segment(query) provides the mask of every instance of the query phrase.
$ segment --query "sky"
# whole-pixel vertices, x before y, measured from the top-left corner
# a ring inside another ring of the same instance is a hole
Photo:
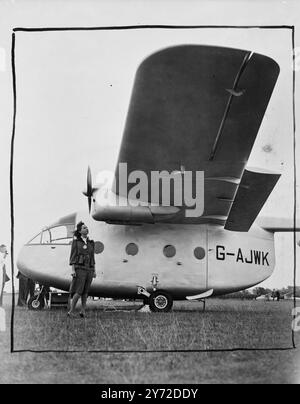
[[[94,179],[101,170],[114,170],[121,141],[135,73],[139,64],[153,52],[169,46],[184,44],[199,44],[223,46],[249,50],[272,57],[280,66],[280,75],[247,165],[280,171],[283,175],[262,212],[263,216],[292,217],[293,211],[293,75],[291,30],[235,29],[218,29],[172,30],[160,29],[31,33],[16,32],[17,110],[14,167],[15,259],[22,245],[40,231],[42,227],[71,212],[87,209],[87,202],[81,193],[85,187],[87,166],[91,166]],[[0,123],[1,145],[0,153],[1,213],[0,243],[10,244],[9,168],[13,105],[10,59],[11,33],[13,27],[82,26],[103,26],[144,24],[195,25],[283,25],[298,24],[299,7],[296,1],[256,1],[235,1],[194,1],[186,2],[172,1],[172,8],[169,1],[129,1],[125,2],[65,1],[40,2],[34,1],[0,1]],[[276,239],[276,254],[277,264],[274,275],[262,285],[268,287],[283,287],[292,284],[293,263],[293,234],[277,234]],[[300,79],[296,70],[296,106],[300,95]],[[300,248],[297,246],[297,259],[300,263]],[[296,33],[296,46],[300,40]],[[296,155],[299,162],[299,147]]]

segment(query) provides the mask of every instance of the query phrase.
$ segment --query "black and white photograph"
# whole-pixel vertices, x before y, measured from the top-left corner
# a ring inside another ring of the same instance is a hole
[[[200,399],[199,384],[298,384],[300,380],[300,225],[299,212],[300,144],[298,107],[300,100],[300,5],[295,0],[233,1],[146,1],[82,1],[1,0],[0,5],[0,178],[1,182],[0,281],[0,384],[98,384],[97,398],[135,400],[147,398]]]

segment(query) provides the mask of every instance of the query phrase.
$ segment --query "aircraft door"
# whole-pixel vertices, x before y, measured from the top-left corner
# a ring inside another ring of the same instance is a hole
[[[178,244],[178,250],[173,258],[169,258],[165,259],[166,263],[170,265],[170,272],[171,277],[170,281],[174,280],[174,284],[181,285],[189,290],[189,294],[195,294],[195,295],[207,290],[207,264],[208,260],[207,241],[207,231],[206,226],[196,227],[189,226],[184,233],[181,234],[180,237],[177,236],[180,241]]]
[[[193,250],[193,254],[194,258],[198,264],[198,275],[199,281],[203,289],[207,290],[208,280],[208,261],[209,257],[208,244],[208,232],[206,227],[205,230],[203,229],[198,237],[198,241],[197,246],[195,246]]]
[[[149,261],[154,267],[161,268],[159,275],[159,281],[162,288],[169,286],[174,290],[179,290],[189,295],[196,295],[207,290],[207,263],[208,259],[207,246],[207,231],[206,226],[187,226],[186,228],[182,228],[180,233],[174,228],[173,242],[171,246],[167,244],[168,238],[166,237],[161,250],[161,254],[153,255],[149,256]],[[168,237],[170,234],[170,229],[168,229]],[[163,243],[160,240],[160,245]]]

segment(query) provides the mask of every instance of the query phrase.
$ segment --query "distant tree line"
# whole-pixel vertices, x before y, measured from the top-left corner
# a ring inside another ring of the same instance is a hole
[[[250,300],[255,299],[260,296],[270,295],[270,297],[273,293],[273,290],[268,288],[261,287],[257,287],[252,290],[253,291],[245,290],[237,292],[236,292],[222,296],[219,296],[219,298],[226,299],[241,299]],[[294,294],[294,287],[292,286],[288,286],[287,288],[275,289],[275,291],[279,291],[280,295],[282,298],[286,295],[293,296]],[[300,288],[298,285],[296,288],[296,297],[300,297]]]
[[[255,299],[257,296],[249,291],[250,290],[244,290],[242,291],[236,292],[229,294],[221,296],[218,296],[218,298],[225,299],[236,299],[251,300]]]

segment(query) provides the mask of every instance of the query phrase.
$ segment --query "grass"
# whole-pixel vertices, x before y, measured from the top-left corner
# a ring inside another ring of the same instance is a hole
[[[136,303],[90,302],[87,318],[67,319],[65,309],[46,310],[39,312],[33,312],[17,308],[15,314],[15,349],[52,350],[107,350],[107,353],[19,353],[9,354],[9,324],[6,332],[0,334],[1,383],[173,383],[294,383],[300,381],[299,350],[284,351],[216,352],[177,352],[113,353],[108,351],[119,350],[186,350],[240,348],[291,348],[291,318],[292,302],[268,302],[212,299],[207,302],[207,310],[203,314],[201,303],[176,302],[171,313],[144,313],[134,310],[141,306]],[[300,342],[299,334],[295,341]]]

